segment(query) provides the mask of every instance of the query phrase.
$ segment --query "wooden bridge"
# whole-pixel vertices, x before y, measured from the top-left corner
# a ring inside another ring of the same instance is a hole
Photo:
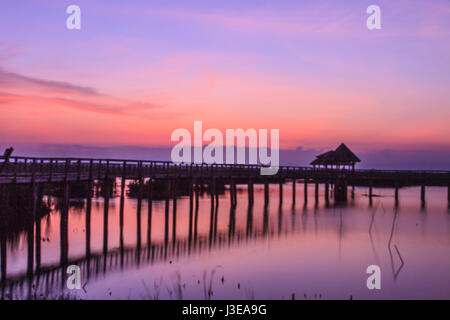
[[[111,159],[69,158],[43,158],[14,156],[7,158],[0,158],[0,186],[30,184],[38,188],[39,184],[66,183],[77,181],[84,181],[90,183],[96,180],[111,180],[119,178],[123,181],[132,179],[141,183],[145,179],[162,179],[167,180],[186,179],[194,185],[205,181],[213,186],[219,181],[228,184],[233,195],[236,184],[248,184],[249,200],[253,202],[253,184],[264,184],[266,189],[264,200],[269,201],[268,185],[272,183],[280,184],[280,200],[282,200],[282,185],[288,181],[302,181],[306,184],[314,182],[317,199],[319,184],[323,184],[325,188],[325,200],[329,200],[329,186],[334,187],[335,200],[342,201],[347,200],[347,187],[351,186],[353,191],[355,186],[369,186],[368,196],[371,201],[373,195],[372,188],[375,186],[395,188],[395,200],[398,201],[398,189],[404,186],[421,186],[421,201],[425,202],[425,186],[444,186],[448,188],[448,200],[450,204],[450,171],[372,170],[351,170],[329,169],[295,166],[280,166],[277,174],[264,176],[260,173],[262,166],[258,165],[226,164],[180,164],[164,161],[123,160]],[[295,202],[295,183],[293,190]]]

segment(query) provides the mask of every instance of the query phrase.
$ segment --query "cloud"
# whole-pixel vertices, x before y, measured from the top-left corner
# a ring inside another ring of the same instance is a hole
[[[61,81],[55,81],[31,77],[8,71],[0,68],[0,88],[4,90],[0,92],[0,104],[4,105],[11,104],[18,106],[22,105],[45,106],[60,106],[83,111],[108,114],[149,117],[148,115],[140,113],[162,107],[161,106],[150,102],[132,101],[99,93],[95,88],[91,88]]]
[[[51,90],[60,91],[70,93],[74,93],[86,95],[97,95],[99,94],[95,89],[76,85],[60,81],[54,81],[30,77],[7,71],[0,68],[0,86],[32,86],[44,89]]]

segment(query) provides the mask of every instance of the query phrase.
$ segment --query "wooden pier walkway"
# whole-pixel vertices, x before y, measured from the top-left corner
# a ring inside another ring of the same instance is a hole
[[[178,164],[166,161],[154,161],[132,160],[76,158],[42,158],[13,156],[8,160],[0,158],[0,162],[2,169],[0,173],[0,185],[11,185],[30,184],[35,185],[78,181],[111,180],[119,178],[123,181],[133,179],[141,182],[145,179],[161,179],[165,180],[182,179],[190,179],[194,185],[199,181],[209,181],[213,186],[215,181],[221,181],[232,186],[236,184],[247,184],[249,188],[249,197],[252,198],[253,184],[267,184],[275,183],[279,184],[281,193],[283,183],[290,181],[302,181],[306,184],[311,183],[315,184],[317,190],[319,184],[323,184],[325,188],[325,197],[328,199],[330,185],[335,187],[335,200],[346,200],[348,186],[365,186],[369,186],[369,199],[373,196],[372,188],[377,186],[395,188],[395,196],[398,201],[398,189],[404,186],[421,186],[421,199],[425,202],[425,186],[443,186],[448,188],[448,199],[450,203],[450,171],[388,170],[356,170],[316,169],[312,167],[292,166],[280,166],[277,174],[265,176],[260,174],[261,165],[199,164]]]

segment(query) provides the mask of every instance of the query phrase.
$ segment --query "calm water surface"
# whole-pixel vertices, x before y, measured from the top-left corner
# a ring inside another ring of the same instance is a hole
[[[400,190],[400,204],[396,210],[392,189],[374,189],[377,196],[370,207],[366,188],[356,188],[354,199],[344,206],[334,206],[333,201],[326,207],[322,189],[318,205],[314,201],[314,186],[308,191],[309,198],[305,206],[303,184],[298,184],[296,206],[292,208],[292,184],[285,184],[283,205],[279,208],[278,187],[270,187],[270,205],[265,211],[263,187],[255,186],[255,203],[252,210],[248,209],[246,188],[239,189],[236,209],[231,211],[228,191],[219,197],[219,207],[211,213],[211,201],[206,192],[199,200],[197,227],[195,227],[195,206],[191,235],[189,231],[189,198],[179,198],[176,205],[176,224],[173,228],[173,202],[169,208],[169,221],[165,235],[165,201],[153,201],[151,229],[148,222],[148,201],[143,201],[139,220],[137,200],[126,198],[124,202],[123,229],[121,234],[120,211],[120,197],[110,199],[106,209],[103,198],[92,199],[90,240],[86,233],[86,200],[72,201],[68,216],[67,240],[68,264],[77,264],[81,267],[83,291],[66,289],[65,268],[59,267],[65,245],[60,233],[60,211],[56,208],[54,199],[51,213],[40,221],[40,249],[35,242],[38,225],[6,239],[6,273],[9,285],[3,288],[3,297],[21,299],[30,297],[49,298],[67,297],[83,299],[291,299],[294,293],[296,299],[347,299],[450,298],[450,215],[447,208],[447,188],[427,188],[427,200],[425,208],[421,208],[419,188],[405,188]],[[366,267],[374,264],[381,267],[381,290],[368,290],[366,286]]]

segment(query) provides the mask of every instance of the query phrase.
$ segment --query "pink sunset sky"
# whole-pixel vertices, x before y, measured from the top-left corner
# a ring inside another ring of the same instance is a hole
[[[359,150],[400,149],[450,149],[450,2],[444,1],[190,1],[41,1],[20,0],[1,3],[0,26],[0,146],[30,146],[42,144],[77,144],[91,146],[170,146],[171,131],[178,128],[193,129],[193,120],[202,120],[204,128],[255,128],[280,129],[280,146],[285,149],[306,148],[334,148],[342,141]],[[366,8],[372,4],[380,5],[382,29],[371,31],[366,28]],[[71,3],[81,7],[81,30],[68,30],[66,9]]]

